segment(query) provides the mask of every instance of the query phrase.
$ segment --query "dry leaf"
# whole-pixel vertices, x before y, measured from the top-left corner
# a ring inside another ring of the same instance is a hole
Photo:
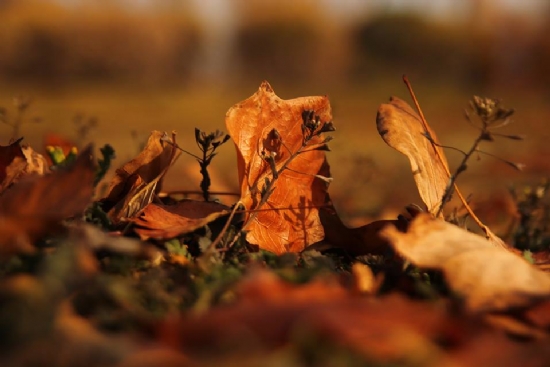
[[[473,311],[498,311],[521,307],[527,307],[541,300],[550,298],[550,275],[540,270],[512,252],[496,246],[482,237],[439,219],[434,218],[427,214],[419,214],[411,223],[406,234],[391,226],[382,231],[382,236],[388,239],[399,254],[419,267],[442,270],[451,289],[465,298],[466,305]]]
[[[24,170],[24,174],[34,174],[43,175],[50,172],[50,165],[47,159],[42,155],[33,150],[30,146],[22,146],[21,148],[26,160],[27,164]]]
[[[192,232],[197,229],[222,216],[229,213],[230,208],[222,204],[211,202],[189,200],[185,200],[173,205],[164,205],[150,204],[144,208],[140,215],[132,220],[136,225],[134,231],[139,235],[142,240],[146,240],[150,238],[165,240],[177,237],[183,234]]]
[[[334,247],[343,249],[354,255],[377,254],[381,255],[387,253],[390,246],[388,241],[384,238],[380,236],[380,232],[387,224],[393,224],[403,228],[405,224],[401,223],[397,220],[379,220],[357,228],[350,228],[345,225],[339,217],[334,208],[330,205],[319,210],[320,217],[324,228],[325,236],[323,243],[316,245],[320,249],[326,248],[325,243],[329,247]]]
[[[0,192],[2,192],[19,178],[19,177],[24,171],[27,165],[27,161],[20,145],[22,138],[7,146],[0,146]]]
[[[241,192],[241,200],[247,210],[255,210],[261,199],[261,192],[267,178],[272,179],[272,172],[269,165],[262,157],[262,152],[276,154],[275,161],[278,170],[302,145],[303,138],[302,125],[302,113],[306,110],[313,110],[324,123],[332,120],[328,97],[305,97],[289,100],[281,100],[274,92],[269,83],[263,82],[258,90],[253,96],[229,109],[226,115],[226,124],[228,131],[236,145]],[[327,184],[313,175],[329,176],[324,151],[312,150],[300,154],[293,160],[277,179],[274,191],[248,228],[247,241],[264,249],[277,253],[302,251],[307,246],[323,239],[324,232],[317,209],[325,204]],[[270,133],[274,128],[278,132],[282,143],[274,147],[269,139]],[[312,144],[322,143],[322,138],[312,139]],[[253,214],[248,213],[247,219]]]
[[[417,113],[404,101],[396,97],[390,97],[390,104],[382,104],[379,108],[377,116],[377,128],[384,141],[395,149],[408,157],[419,194],[430,212],[435,216],[439,210],[450,179],[450,173],[445,155],[433,130],[421,120]],[[496,246],[509,249],[507,245],[486,226],[481,222],[470,208],[455,185],[455,190],[471,216],[485,233],[488,239]]]
[[[427,125],[427,132],[417,113],[404,101],[396,97],[390,97],[390,103],[380,105],[377,116],[377,129],[383,139],[387,144],[408,157],[414,178],[421,197],[431,214],[436,214],[439,208],[449,181],[447,162],[443,151],[440,147],[434,146],[426,136],[427,133],[434,142],[438,142],[435,134]]]
[[[82,245],[90,249],[94,252],[105,251],[146,259],[154,262],[162,257],[162,253],[155,245],[142,242],[137,239],[124,236],[114,233],[107,233],[97,226],[87,223],[80,223],[69,227],[69,240]]]
[[[81,214],[90,202],[93,194],[93,184],[95,176],[95,166],[92,155],[92,147],[90,146],[79,155],[73,165],[66,169],[62,169],[41,177],[27,177],[12,186],[0,196],[0,253],[8,253],[31,249],[28,243],[55,230],[63,219]]]
[[[168,169],[182,152],[174,147],[175,141],[166,137],[166,133],[158,131],[153,131],[150,136],[146,145],[140,154],[135,158],[127,163],[116,171],[116,175],[111,182],[106,195],[102,200],[104,204],[104,210],[108,212],[109,217],[114,223],[118,223],[121,219],[131,218],[152,201],[154,194],[160,190],[161,182]]]
[[[364,355],[371,362],[396,362],[414,365],[438,365],[445,353],[439,345],[450,341],[454,345],[468,341],[472,331],[479,329],[479,325],[458,315],[450,318],[443,303],[424,303],[410,300],[395,294],[376,299],[358,296],[354,291],[346,289],[333,280],[319,280],[301,285],[291,284],[264,270],[252,271],[237,287],[235,292],[237,300],[230,305],[211,309],[200,315],[189,315],[176,319],[167,320],[161,329],[160,336],[163,342],[182,351],[193,360],[199,360],[205,356],[224,359],[232,355],[236,358],[260,352],[264,354],[296,343],[295,335],[314,335],[316,340],[329,341],[333,344]]]

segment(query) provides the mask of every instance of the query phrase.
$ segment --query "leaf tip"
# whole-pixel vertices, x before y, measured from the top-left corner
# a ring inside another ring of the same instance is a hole
[[[263,92],[272,93],[274,93],[274,91],[270,84],[267,80],[264,80],[261,84],[259,90]]]

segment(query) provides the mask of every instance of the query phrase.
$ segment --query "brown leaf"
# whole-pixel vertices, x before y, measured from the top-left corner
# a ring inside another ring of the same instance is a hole
[[[27,166],[27,161],[20,145],[22,138],[7,146],[0,146],[0,192],[2,192],[18,179],[19,177],[24,171]]]
[[[466,305],[473,311],[497,311],[520,307],[527,307],[540,300],[550,298],[550,275],[538,269],[519,256],[498,246],[482,237],[439,219],[434,218],[427,214],[419,214],[411,223],[407,233],[403,233],[390,225],[380,233],[391,242],[396,251],[408,260],[419,267],[437,269],[443,272],[450,287],[456,292],[465,298]]]
[[[34,176],[23,179],[6,190],[0,197],[0,253],[9,253],[21,250],[18,246],[22,246],[26,249],[31,249],[27,245],[27,241],[32,241],[57,229],[62,220],[82,213],[89,203],[93,194],[93,184],[95,176],[95,167],[92,155],[92,147],[88,146],[77,158],[73,165],[66,169],[62,169],[41,177]]]
[[[42,155],[33,150],[30,146],[23,146],[21,148],[26,160],[27,164],[25,171],[24,169],[25,174],[34,174],[43,175],[50,172],[50,165],[47,159]]]
[[[162,180],[168,169],[182,152],[174,147],[175,141],[166,137],[166,133],[158,131],[153,131],[150,136],[146,145],[142,151],[137,157],[130,161],[116,171],[116,175],[111,182],[106,194],[102,201],[104,204],[104,210],[107,211],[110,218],[114,223],[118,223],[122,219],[132,217],[152,201],[154,194],[160,190]],[[172,141],[173,145],[168,141]]]
[[[380,231],[388,224],[393,224],[402,228],[403,224],[396,220],[381,220],[373,222],[357,228],[349,228],[342,222],[332,205],[319,210],[321,220],[324,228],[325,234],[324,243],[318,246],[322,249],[325,243],[331,247],[335,247],[343,249],[354,255],[377,254],[385,254],[390,247],[389,242],[380,235]]]
[[[435,214],[438,210],[449,181],[449,176],[446,158],[441,148],[433,145],[426,136],[427,133],[434,142],[438,142],[436,135],[429,126],[425,128],[417,113],[404,101],[396,97],[390,97],[390,103],[382,104],[379,108],[377,116],[377,129],[383,139],[387,144],[408,157],[414,178],[421,197],[431,214]]]
[[[302,285],[291,284],[264,270],[251,272],[237,287],[235,293],[238,299],[233,304],[212,309],[200,315],[187,315],[175,320],[167,320],[160,332],[161,340],[196,360],[204,357],[227,358],[230,354],[236,358],[260,352],[264,353],[293,345],[297,342],[296,335],[306,335],[361,354],[373,362],[397,362],[408,365],[438,365],[445,352],[438,347],[438,343],[467,341],[472,330],[480,327],[458,315],[450,319],[443,302],[427,303],[412,301],[395,294],[391,294],[378,299],[357,296],[355,292],[344,288],[332,279],[315,281]]]
[[[289,100],[281,100],[274,92],[269,83],[263,82],[257,92],[246,100],[233,106],[226,114],[226,124],[228,131],[236,145],[241,192],[241,200],[247,210],[255,210],[261,199],[261,192],[267,178],[272,179],[272,171],[269,165],[262,157],[262,153],[276,153],[275,160],[276,168],[280,169],[294,152],[298,151],[302,145],[303,138],[302,125],[302,114],[304,110],[314,110],[323,123],[331,120],[331,109],[327,97],[305,97]],[[260,212],[247,214],[246,220],[255,216],[249,226],[246,240],[264,249],[277,253],[302,251],[307,246],[323,239],[324,233],[317,208],[325,204],[327,184],[313,175],[330,176],[324,152],[319,150],[310,150],[298,155],[281,174],[276,182],[274,191]],[[274,128],[279,135],[282,143],[274,146],[269,137]],[[322,143],[322,138],[312,139],[313,144]]]
[[[142,240],[146,240],[150,238],[165,240],[177,237],[183,234],[192,232],[197,229],[222,216],[229,213],[229,207],[218,203],[200,201],[186,200],[173,205],[164,205],[150,204],[144,208],[140,215],[132,220],[137,226],[134,230]]]

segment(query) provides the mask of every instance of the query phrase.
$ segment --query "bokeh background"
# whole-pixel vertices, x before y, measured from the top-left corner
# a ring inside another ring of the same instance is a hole
[[[178,132],[179,144],[196,153],[193,130],[196,126],[206,131],[223,130],[226,109],[254,93],[263,79],[269,81],[279,96],[286,99],[306,95],[328,95],[332,105],[336,130],[329,159],[334,179],[330,191],[341,216],[349,223],[361,224],[366,218],[387,217],[403,206],[419,200],[406,158],[385,145],[376,131],[375,118],[378,105],[394,95],[410,100],[401,78],[404,73],[410,78],[427,118],[443,144],[467,149],[477,133],[463,118],[464,109],[473,94],[503,99],[505,106],[516,108],[515,122],[501,132],[527,134],[525,142],[501,141],[485,144],[486,151],[528,166],[521,174],[488,157],[473,160],[459,182],[465,194],[473,194],[473,200],[490,222],[510,209],[507,186],[536,184],[550,172],[550,1],[539,0],[303,0],[0,0],[0,104],[9,122],[19,118],[14,102],[32,101],[21,118],[20,135],[37,150],[42,150],[46,134],[55,133],[81,145],[93,141],[98,147],[108,142],[116,148],[118,165],[136,154],[152,129]],[[214,190],[238,191],[234,148],[228,143],[213,162]],[[166,189],[197,189],[200,178],[194,158],[183,156],[169,175]],[[3,146],[13,137],[13,129],[5,123],[0,126]],[[452,166],[461,156],[447,152]],[[230,203],[235,197],[223,198]]]

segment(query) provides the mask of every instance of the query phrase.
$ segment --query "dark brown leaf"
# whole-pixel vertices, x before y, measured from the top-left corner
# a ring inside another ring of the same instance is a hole
[[[62,220],[82,213],[90,202],[94,191],[95,166],[92,155],[92,147],[88,146],[77,158],[73,165],[66,169],[62,169],[41,177],[34,176],[24,178],[4,192],[0,197],[0,253],[9,253],[16,252],[22,249],[31,249],[28,243],[56,230]]]
[[[174,145],[173,139],[167,138],[166,133],[159,131],[153,131],[150,136],[146,145],[139,155],[117,170],[115,176],[111,182],[103,201],[105,210],[113,222],[117,223],[123,219],[130,218],[136,215],[139,211],[152,202],[155,193],[160,191],[162,180],[167,171],[181,153]]]

